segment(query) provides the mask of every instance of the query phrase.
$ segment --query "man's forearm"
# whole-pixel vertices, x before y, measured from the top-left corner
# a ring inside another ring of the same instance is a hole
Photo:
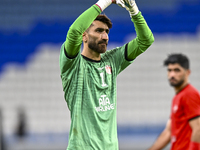
[[[198,115],[196,118],[189,121],[190,126],[192,129],[191,141],[190,143],[189,150],[200,150],[200,118]]]
[[[200,129],[192,132],[191,141],[195,142],[200,143]]]
[[[156,142],[147,150],[160,150],[167,146],[170,141],[170,132],[169,132],[165,129],[160,135],[157,139]]]
[[[171,135],[171,120],[169,119],[164,130],[163,131],[157,139],[156,141],[151,148],[147,149],[150,150],[160,150],[167,146],[167,145],[170,141]]]
[[[98,6],[94,5],[88,9],[79,16],[70,27],[69,31],[68,31],[65,43],[65,50],[66,50],[68,55],[70,56],[74,56],[79,52],[82,42],[82,35],[85,31],[92,23],[95,19],[101,12],[101,10]]]
[[[127,58],[131,60],[135,59],[136,57],[142,53],[154,42],[154,38],[153,34],[147,24],[140,11],[137,15],[133,16],[132,15],[132,20],[134,24],[137,35],[137,37],[128,43],[128,47]]]
[[[140,11],[137,15],[133,16],[132,15],[132,20],[134,24],[137,36],[137,39],[138,37],[140,41],[144,41],[146,44],[150,44],[150,45],[154,42],[154,38],[152,33],[145,20]]]

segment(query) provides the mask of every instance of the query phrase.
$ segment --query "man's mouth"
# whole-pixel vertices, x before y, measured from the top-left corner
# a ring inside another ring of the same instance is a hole
[[[103,45],[107,45],[107,43],[105,42],[99,42],[99,44]]]
[[[172,78],[168,81],[172,82],[176,82],[176,79]]]
[[[100,43],[100,45],[108,45],[105,43]]]

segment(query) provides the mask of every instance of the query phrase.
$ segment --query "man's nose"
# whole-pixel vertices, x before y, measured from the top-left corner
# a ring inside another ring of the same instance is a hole
[[[108,40],[108,34],[105,32],[103,32],[101,36],[102,39]]]
[[[176,72],[173,71],[169,72],[169,76],[172,77],[176,76],[175,75],[175,73]]]

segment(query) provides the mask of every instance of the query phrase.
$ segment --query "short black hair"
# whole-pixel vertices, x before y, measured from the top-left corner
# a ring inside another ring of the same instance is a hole
[[[110,19],[104,14],[99,14],[96,18],[95,20],[101,21],[101,22],[105,23],[108,27],[110,30],[112,27],[112,23]]]
[[[185,69],[189,69],[190,67],[189,60],[187,56],[183,54],[179,53],[175,54],[171,54],[167,56],[169,57],[165,60],[164,61],[164,66],[168,66],[169,64],[173,64],[177,63]]]
[[[110,30],[112,27],[112,23],[110,19],[104,14],[99,14],[95,19],[94,21],[99,21],[105,23],[108,27]],[[85,31],[88,32],[90,28],[93,24],[89,25],[91,26]]]

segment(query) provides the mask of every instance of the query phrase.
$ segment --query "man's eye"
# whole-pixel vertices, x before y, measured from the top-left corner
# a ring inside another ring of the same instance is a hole
[[[103,32],[102,31],[101,29],[99,29],[95,31],[99,32]]]
[[[180,72],[180,70],[179,69],[175,69],[175,72]]]

